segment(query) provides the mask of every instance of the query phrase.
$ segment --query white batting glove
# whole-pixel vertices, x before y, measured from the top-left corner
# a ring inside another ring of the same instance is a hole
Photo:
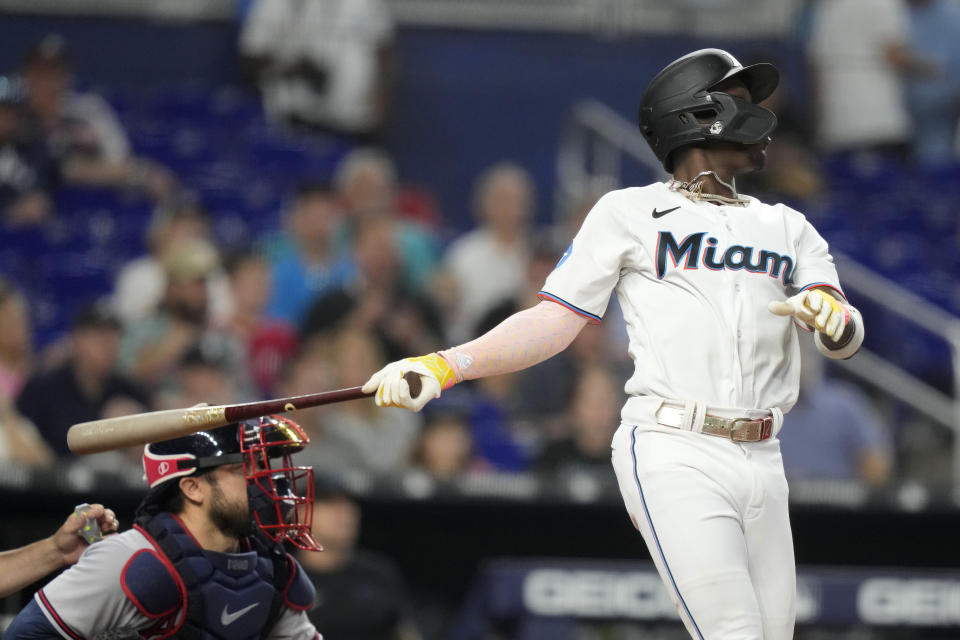
[[[374,398],[377,405],[383,407],[402,407],[416,412],[421,410],[430,400],[440,397],[442,390],[451,387],[455,382],[453,371],[447,362],[435,352],[424,356],[400,360],[389,364],[374,374],[362,387],[363,393],[372,393],[376,391]],[[404,376],[411,372],[419,375],[422,387],[418,396],[412,397],[409,383]]]
[[[850,318],[850,314],[846,306],[827,292],[820,290],[806,290],[783,301],[773,301],[769,303],[768,308],[773,314],[780,316],[792,316],[803,322],[808,326],[814,328],[834,341],[838,341],[842,335]]]

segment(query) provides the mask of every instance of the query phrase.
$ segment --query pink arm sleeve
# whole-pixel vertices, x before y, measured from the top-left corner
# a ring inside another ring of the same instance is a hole
[[[513,314],[484,335],[470,342],[438,353],[452,366],[457,382],[517,371],[539,363],[564,350],[573,340],[587,323],[587,319],[556,303],[542,300],[538,305]]]

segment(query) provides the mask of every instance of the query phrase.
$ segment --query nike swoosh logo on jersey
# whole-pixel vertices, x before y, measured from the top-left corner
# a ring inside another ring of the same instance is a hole
[[[652,213],[652,217],[655,219],[659,218],[667,214],[680,208],[679,206],[673,208],[660,211],[658,211],[655,207]]]
[[[234,612],[228,612],[228,605],[225,605],[220,618],[221,625],[228,626],[248,612],[259,605],[259,603],[254,603],[250,605]]]

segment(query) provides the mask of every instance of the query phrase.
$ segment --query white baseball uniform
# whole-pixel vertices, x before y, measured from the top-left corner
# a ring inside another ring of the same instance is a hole
[[[792,319],[772,315],[766,305],[814,286],[840,287],[827,244],[801,214],[783,205],[766,205],[751,197],[747,206],[724,206],[691,200],[660,183],[610,192],[597,203],[543,288],[541,298],[557,302],[598,323],[615,290],[628,328],[630,354],[637,366],[625,389],[630,396],[622,410],[622,423],[613,440],[613,463],[629,515],[641,534],[692,638],[785,640],[792,637],[794,620],[795,570],[787,506],[787,490],[776,432],[797,398],[800,363],[797,328]],[[745,443],[699,433],[705,414],[729,418],[772,417],[773,438]]]

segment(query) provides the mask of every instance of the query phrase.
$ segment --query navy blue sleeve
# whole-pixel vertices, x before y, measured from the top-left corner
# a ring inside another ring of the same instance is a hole
[[[3,640],[62,640],[62,636],[51,624],[41,610],[33,598],[30,603],[22,609],[4,633]]]

